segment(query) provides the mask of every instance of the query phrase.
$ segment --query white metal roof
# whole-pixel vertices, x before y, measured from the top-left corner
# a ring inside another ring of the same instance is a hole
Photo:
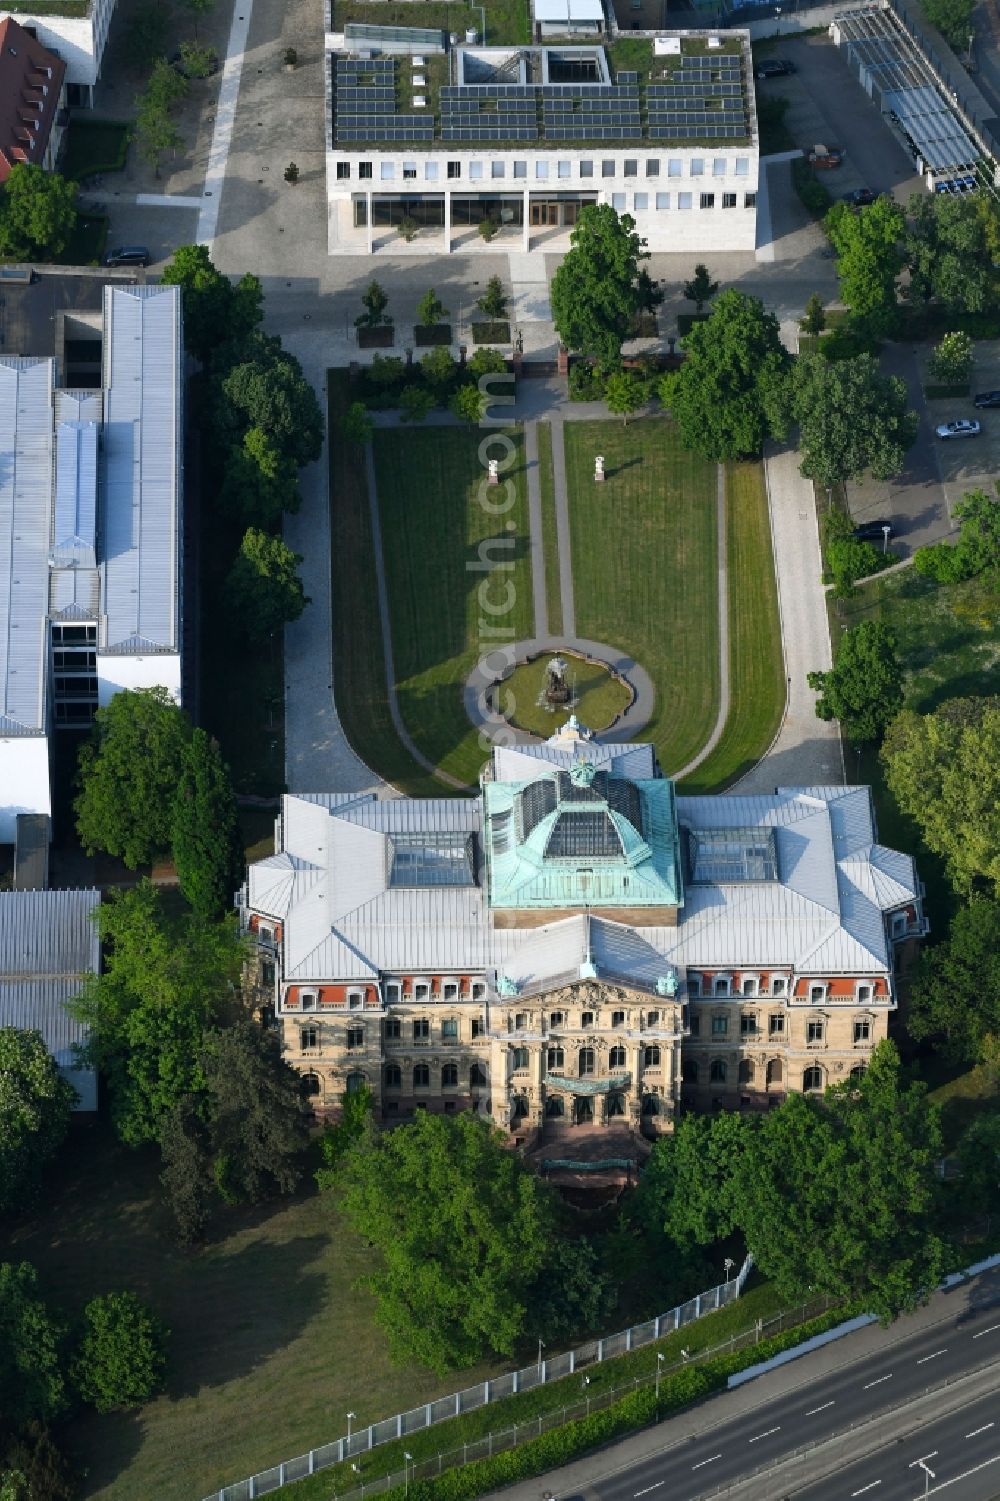
[[[604,13],[602,0],[533,0],[533,12],[535,21],[548,24],[562,24],[604,22]]]
[[[629,975],[649,986],[668,965],[699,970],[775,966],[815,975],[888,973],[892,969],[883,913],[914,899],[919,889],[912,859],[875,842],[871,798],[866,787],[779,788],[773,796],[678,798],[678,820],[687,829],[774,830],[778,879],[688,883],[676,927],[628,927],[591,915],[593,960],[608,972]],[[404,830],[479,832],[481,799],[379,801],[370,796],[330,798],[285,796],[281,805],[282,852],[250,867],[246,894],[250,909],[284,919],[283,971],[286,979],[315,981],[424,970],[502,970],[537,985],[542,973],[561,974],[579,964],[583,930],[575,918],[527,929],[494,928],[484,886],[395,887],[390,884],[392,832]],[[545,755],[521,758],[518,752],[496,751],[493,770],[538,772]]]
[[[87,1028],[69,1015],[65,1005],[79,993],[84,977],[99,968],[100,946],[96,925],[90,918],[100,904],[100,892],[93,890],[0,892],[0,1026],[38,1030],[60,1069],[79,1093],[79,1109],[96,1109],[96,1077],[93,1071],[79,1068],[74,1049],[87,1040]]]
[[[5,735],[44,733],[46,710],[46,617],[48,601],[48,562],[52,468],[52,396],[54,361],[16,358],[0,360],[0,731]]]
[[[56,430],[56,477],[53,542],[50,559],[54,568],[96,568],[98,425],[95,421],[59,421]]]
[[[181,367],[181,290],[176,287],[106,286],[104,294],[104,460],[102,602],[107,634],[101,648],[108,652],[178,651],[179,647],[179,559],[182,456]]]

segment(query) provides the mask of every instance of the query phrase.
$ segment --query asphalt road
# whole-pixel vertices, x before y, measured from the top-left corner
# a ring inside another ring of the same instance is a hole
[[[968,1311],[848,1366],[700,1436],[590,1485],[586,1493],[603,1501],[634,1501],[647,1496],[655,1501],[691,1501],[735,1481],[771,1461],[776,1463],[804,1446],[818,1444],[879,1413],[889,1414],[903,1403],[988,1362],[1000,1363],[1000,1298],[992,1306]],[[1000,1416],[1000,1396],[993,1395],[993,1414],[983,1417],[977,1410],[942,1421],[938,1437],[918,1436],[906,1446],[906,1457],[912,1460],[936,1448],[945,1461],[949,1452],[956,1456],[954,1474],[971,1454],[1000,1454],[1000,1423],[972,1440],[961,1436]],[[883,1463],[884,1481],[875,1457],[856,1486],[844,1489],[838,1479],[808,1492],[809,1497],[849,1497],[867,1484],[881,1494],[917,1497],[923,1485],[899,1492],[889,1491],[887,1463]],[[986,1501],[1000,1490],[1000,1470],[991,1467],[981,1473],[985,1478],[978,1488],[959,1494],[956,1487],[948,1488],[949,1501]],[[777,1476],[773,1495],[783,1495]],[[959,1445],[972,1445],[965,1454]]]
[[[949,1501],[988,1501],[1000,1492],[1000,1397],[994,1393],[975,1401],[902,1441],[890,1440],[881,1452],[840,1469],[835,1476],[796,1493],[794,1501],[851,1501],[864,1495],[875,1501],[914,1501],[917,1497],[932,1496],[946,1488]],[[924,1459],[926,1471],[919,1464]]]

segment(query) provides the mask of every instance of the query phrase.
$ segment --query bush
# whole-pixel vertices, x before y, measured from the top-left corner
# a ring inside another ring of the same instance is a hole
[[[447,346],[438,346],[420,359],[420,367],[424,381],[439,401],[445,401],[457,375],[457,366]]]
[[[399,404],[404,421],[416,422],[425,420],[435,405],[434,395],[423,385],[411,384],[404,387],[400,395]]]
[[[505,373],[507,369],[507,364],[503,355],[497,348],[483,347],[476,350],[467,365],[468,372],[477,379],[484,375]]]
[[[418,223],[412,216],[406,215],[400,221],[398,228],[399,233],[408,244],[416,237],[419,232],[420,227]]]
[[[368,385],[379,391],[394,391],[396,387],[400,386],[405,378],[406,370],[403,359],[396,356],[382,356],[376,355],[365,371],[365,380]]]
[[[812,169],[804,158],[797,158],[792,161],[792,171],[793,185],[800,200],[813,217],[821,219],[832,206],[833,200],[828,190],[816,177]]]
[[[480,221],[478,228],[480,235],[485,242],[491,242],[500,230],[500,224],[495,218],[487,217]]]
[[[484,414],[486,399],[475,384],[465,384],[456,390],[449,403],[450,410],[461,420],[475,424],[480,422]]]
[[[571,366],[569,376],[569,392],[571,400],[582,401],[603,400],[605,393],[605,378],[594,365],[585,360],[577,360]]]
[[[130,1292],[110,1294],[92,1299],[84,1309],[83,1328],[73,1366],[73,1380],[82,1398],[102,1414],[120,1407],[139,1406],[161,1389],[165,1364],[165,1331],[152,1313]]]
[[[960,582],[971,576],[961,553],[957,547],[946,542],[942,542],[917,549],[914,558],[914,567],[916,572],[941,584],[951,584]]]
[[[971,375],[973,360],[973,342],[969,334],[963,331],[955,331],[945,334],[932,353],[928,365],[928,372],[932,380],[944,385],[967,387]]]

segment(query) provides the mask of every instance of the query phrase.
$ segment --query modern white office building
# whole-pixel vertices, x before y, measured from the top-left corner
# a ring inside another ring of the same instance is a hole
[[[630,34],[626,42],[546,42],[542,40],[530,46],[480,46],[431,29],[347,24],[342,32],[327,32],[328,249],[334,254],[566,249],[581,207],[605,202],[632,216],[650,251],[716,252],[755,249],[759,151],[748,32]]]
[[[92,332],[101,339],[102,379],[99,389],[61,388],[59,358],[0,358],[0,843],[13,843],[18,813],[50,813],[49,740],[61,728],[81,728],[121,688],[162,685],[181,701],[182,304],[178,287],[105,286],[103,312]]]
[[[55,0],[34,12],[28,0],[25,7],[12,10],[0,4],[0,20],[11,15],[22,26],[30,29],[45,46],[56,53],[66,65],[67,101],[72,105],[92,105],[93,89],[99,78],[115,0],[68,0],[64,5]]]

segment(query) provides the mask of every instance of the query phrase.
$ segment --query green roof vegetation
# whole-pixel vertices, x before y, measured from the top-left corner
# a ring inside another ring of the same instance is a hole
[[[333,31],[341,31],[349,21],[373,25],[433,28],[458,35],[463,41],[466,28],[473,27],[482,32],[482,16],[480,6],[471,7],[462,0],[373,0],[333,0]],[[531,40],[530,0],[484,0],[487,45],[528,45]]]

